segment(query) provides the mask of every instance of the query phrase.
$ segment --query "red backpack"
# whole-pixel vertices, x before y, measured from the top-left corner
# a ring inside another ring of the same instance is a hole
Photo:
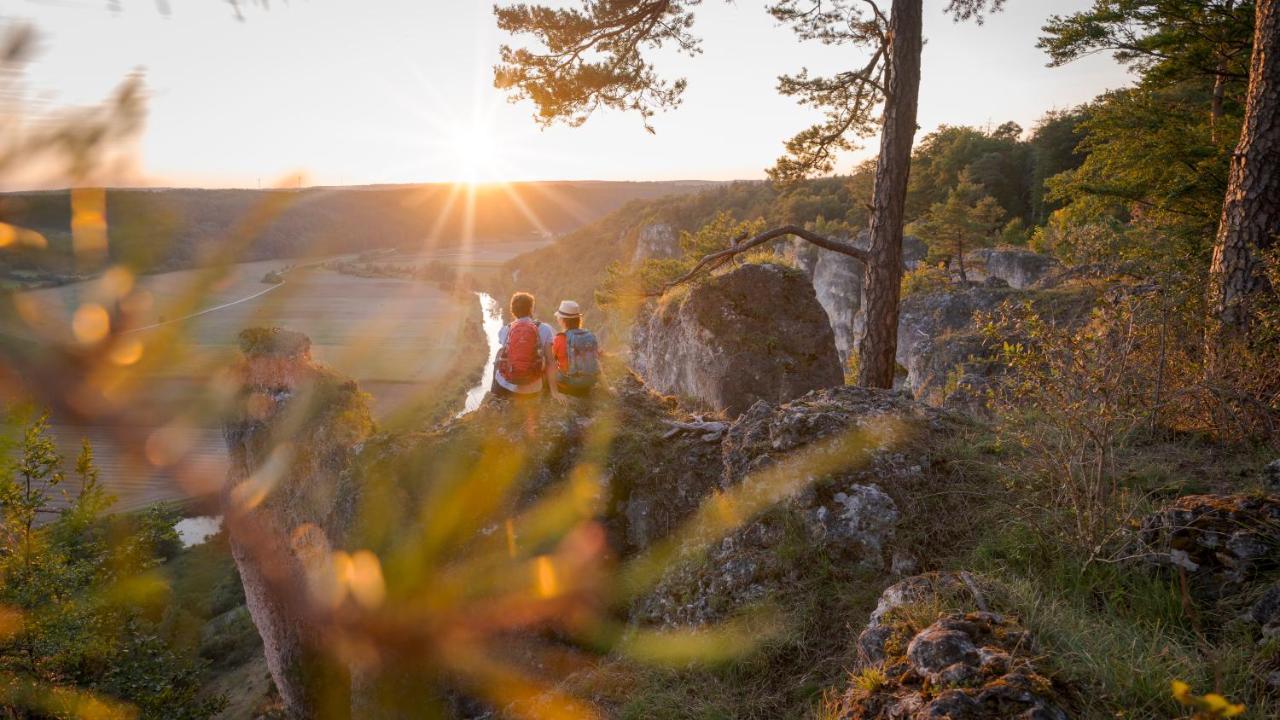
[[[518,385],[528,384],[540,380],[545,370],[545,361],[543,345],[540,336],[540,322],[526,318],[520,318],[509,325],[506,343],[500,358],[498,367],[501,374],[508,382]]]

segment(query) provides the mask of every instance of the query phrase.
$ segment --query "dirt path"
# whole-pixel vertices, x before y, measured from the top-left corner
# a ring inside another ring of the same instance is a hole
[[[161,321],[144,326],[128,330],[124,334],[139,332],[185,321],[231,307],[255,299],[284,286],[286,282],[282,281],[265,289],[242,298],[177,318]]]

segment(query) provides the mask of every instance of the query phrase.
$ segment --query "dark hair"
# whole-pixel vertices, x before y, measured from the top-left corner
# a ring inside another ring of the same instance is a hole
[[[563,322],[564,326],[567,330],[580,329],[582,324],[582,317],[562,317],[559,319]]]
[[[534,304],[534,296],[525,292],[518,292],[512,295],[510,303],[510,310],[513,316],[517,318],[528,317],[532,315]]]

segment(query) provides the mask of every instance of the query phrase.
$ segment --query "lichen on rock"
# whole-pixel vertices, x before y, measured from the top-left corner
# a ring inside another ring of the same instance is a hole
[[[1263,572],[1273,570],[1280,566],[1280,495],[1190,495],[1178,498],[1167,506],[1143,519],[1139,535],[1143,548],[1136,554],[1150,563],[1180,570],[1188,574],[1194,591],[1209,596],[1220,596],[1237,590]]]
[[[926,609],[983,604],[974,580],[959,573],[941,573],[912,577],[886,589],[871,620],[859,638],[855,680],[830,709],[830,715],[847,720],[868,720],[872,718],[944,718],[984,720],[1035,718],[1045,720],[1065,720],[1057,687],[1037,666],[1038,649],[1032,636],[1011,617],[984,610],[944,610],[933,621],[919,624],[908,610],[917,605]]]

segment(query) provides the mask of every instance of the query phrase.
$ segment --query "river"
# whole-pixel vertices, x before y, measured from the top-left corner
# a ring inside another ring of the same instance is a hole
[[[499,303],[489,294],[482,292],[475,292],[482,310],[482,327],[488,343],[488,357],[482,375],[477,385],[468,391],[462,411],[456,417],[461,417],[478,409],[489,389],[493,377],[496,358],[500,345],[498,337],[503,324],[502,309]]]

